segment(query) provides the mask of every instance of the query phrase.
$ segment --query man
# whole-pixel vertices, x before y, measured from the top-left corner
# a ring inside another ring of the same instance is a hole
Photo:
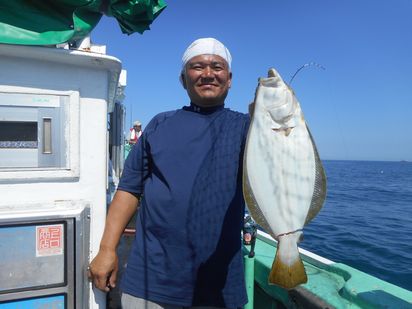
[[[224,102],[232,82],[231,55],[222,43],[211,38],[197,40],[190,45],[183,55],[180,79],[191,101],[190,105],[178,110],[159,114],[148,124],[141,138],[128,157],[122,177],[109,211],[99,253],[90,265],[89,274],[97,288],[107,291],[116,284],[117,260],[116,249],[123,230],[136,209],[140,196],[141,200],[136,225],[136,236],[122,281],[122,304],[124,309],[133,308],[239,308],[247,302],[243,270],[240,233],[243,225],[244,204],[242,192],[242,157],[249,119],[246,115],[224,108]]]
[[[137,143],[138,140],[142,134],[141,123],[141,122],[137,120],[133,123],[133,127],[130,130],[128,140],[129,144],[133,145]]]

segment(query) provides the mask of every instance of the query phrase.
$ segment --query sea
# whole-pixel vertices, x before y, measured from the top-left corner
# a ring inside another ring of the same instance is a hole
[[[336,262],[343,263],[381,279],[412,291],[412,162],[345,161],[327,160],[323,162],[327,178],[327,196],[323,207],[319,213],[304,229],[304,239],[298,246]]]

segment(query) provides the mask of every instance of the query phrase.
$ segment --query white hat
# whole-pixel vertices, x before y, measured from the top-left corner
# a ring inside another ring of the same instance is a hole
[[[200,38],[191,43],[184,53],[182,59],[182,70],[183,70],[188,61],[194,57],[200,55],[208,54],[217,55],[221,57],[226,60],[230,71],[231,69],[231,64],[232,58],[230,53],[228,49],[219,41],[213,38]]]
[[[133,126],[141,126],[141,122],[137,120],[133,123]]]

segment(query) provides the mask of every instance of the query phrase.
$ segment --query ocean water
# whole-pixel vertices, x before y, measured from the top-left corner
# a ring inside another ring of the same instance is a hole
[[[347,161],[331,161],[323,161],[327,176],[328,184],[327,198],[323,207],[315,219],[304,228],[304,239],[299,246],[334,261],[344,263],[379,278],[412,291],[412,163],[408,162]]]

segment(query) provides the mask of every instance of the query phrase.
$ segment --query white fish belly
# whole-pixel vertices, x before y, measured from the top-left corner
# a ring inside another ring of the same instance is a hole
[[[287,136],[283,130],[277,131],[272,129],[270,117],[257,104],[250,129],[246,148],[245,163],[249,185],[258,206],[271,230],[269,233],[277,235],[294,231],[303,228],[310,207],[315,185],[316,168],[314,149],[299,106],[295,112],[300,114],[300,120]]]

